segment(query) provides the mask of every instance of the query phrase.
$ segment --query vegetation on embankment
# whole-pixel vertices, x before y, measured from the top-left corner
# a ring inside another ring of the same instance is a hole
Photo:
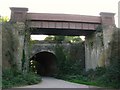
[[[9,88],[23,86],[27,85],[31,85],[36,84],[41,82],[41,77],[36,74],[31,72],[25,73],[23,75],[23,72],[14,70],[15,69],[6,69],[8,70],[3,70],[2,77],[2,88]]]
[[[101,87],[106,88],[120,88],[120,83],[117,81],[113,79],[112,78],[111,76],[110,78],[110,73],[108,77],[108,72],[109,74],[108,70],[105,68],[98,67],[100,68],[96,68],[95,70],[92,69],[88,71],[81,74],[82,75],[70,74],[72,75],[68,74],[70,75],[64,74],[65,75],[61,74],[57,75],[56,78],[62,79],[68,81],[76,83],[88,85]]]
[[[116,29],[114,34],[113,35],[113,39],[110,43],[110,47],[107,49],[110,49],[112,51],[109,59],[109,65],[104,67],[97,67],[95,70],[91,69],[87,71],[84,70],[84,68],[81,63],[77,61],[76,63],[74,59],[74,61],[73,63],[70,59],[68,63],[67,61],[67,57],[66,59],[65,53],[62,49],[61,47],[57,47],[56,50],[56,56],[61,58],[58,58],[59,70],[58,75],[57,73],[55,77],[58,78],[69,81],[82,84],[98,86],[102,87],[111,88],[120,88],[120,54],[119,56],[120,52],[120,29]]]
[[[23,56],[21,55],[23,57],[22,60],[17,60],[20,59],[21,57],[19,58],[20,54],[19,54],[21,49],[22,52],[22,50],[23,49],[19,48],[21,44],[19,41],[18,33],[19,35],[18,29],[20,29],[16,27],[18,27],[18,25],[13,23],[7,22],[7,20],[0,19],[0,23],[2,20],[2,88],[9,88],[21,86],[28,85],[36,84],[40,82],[41,81],[41,77],[31,72],[28,72],[22,69],[24,68],[23,65],[25,63],[23,63],[26,59],[25,58],[24,52],[23,51]],[[22,66],[21,64],[22,63]]]

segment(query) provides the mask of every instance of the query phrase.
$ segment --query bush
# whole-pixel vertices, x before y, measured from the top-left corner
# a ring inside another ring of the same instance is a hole
[[[65,68],[66,58],[65,54],[63,50],[63,47],[59,45],[56,45],[55,50],[55,54],[57,58],[57,63],[58,71],[59,75],[61,73],[65,73],[66,72]]]
[[[64,47],[62,45],[58,44],[55,46],[55,54],[57,58],[57,63],[59,71],[58,72],[58,76],[60,73],[60,77],[62,74],[63,76],[67,74],[72,75],[81,74],[81,71],[82,73],[85,67],[83,66],[85,66],[84,61],[84,57],[82,54],[80,58],[79,56],[79,53],[82,53],[78,51],[84,51],[84,46],[83,48],[84,43],[77,43],[75,44],[71,44],[70,51],[65,51]]]
[[[120,88],[120,54],[119,56],[120,52],[120,29],[116,29],[114,34],[113,35],[113,39],[111,43],[110,42],[111,49],[112,53],[111,51],[110,64],[107,68],[107,70],[104,77],[105,77],[106,83],[108,85],[110,85],[115,88]]]
[[[17,71],[13,69],[6,69],[8,70],[3,70],[3,72],[2,79],[3,77],[2,84],[2,88],[8,88],[20,86],[26,85],[30,85],[39,83],[41,81],[41,77],[31,72],[24,74],[20,71]]]

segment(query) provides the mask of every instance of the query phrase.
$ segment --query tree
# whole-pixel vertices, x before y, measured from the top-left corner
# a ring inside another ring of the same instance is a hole
[[[81,36],[49,36],[47,37],[43,40],[48,41],[54,41],[60,43],[63,41],[65,42],[76,43],[81,42],[83,40],[79,37]]]
[[[60,43],[65,40],[65,36],[55,36],[54,38],[54,42],[55,41]]]
[[[65,42],[76,43],[81,42],[83,40],[79,37],[81,36],[66,36],[65,38]]]
[[[8,22],[9,20],[9,18],[7,16],[3,17],[0,16],[0,22]]]
[[[46,41],[53,41],[54,40],[54,36],[49,36],[44,39]]]

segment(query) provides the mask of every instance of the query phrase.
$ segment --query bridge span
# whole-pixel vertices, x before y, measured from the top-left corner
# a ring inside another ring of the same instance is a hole
[[[21,56],[18,61],[20,61],[22,57],[23,48],[25,50],[26,58],[28,60],[29,60],[29,47],[30,35],[55,35],[74,36],[85,36],[85,66],[86,70],[93,68],[91,69],[93,69],[99,66],[107,66],[105,65],[109,64],[109,57],[108,52],[110,49],[109,50],[111,39],[112,41],[112,36],[114,32],[115,28],[115,24],[114,13],[102,12],[101,12],[99,16],[82,15],[64,14],[45,13],[32,13],[28,12],[28,8],[15,7],[11,7],[11,17],[10,22],[13,23],[17,24],[17,30],[15,27],[16,32],[18,32],[18,41],[20,45],[19,46],[19,53]],[[28,61],[26,61],[27,64],[28,62]]]
[[[100,15],[100,16],[81,15],[67,14],[62,14],[46,13],[28,13],[28,8],[16,8],[12,7],[10,8],[12,12],[10,13],[12,13],[11,17],[11,21],[16,22],[26,22],[27,25],[30,29],[31,34],[38,35],[38,34],[53,35],[73,35],[71,36],[79,35],[83,35],[85,36],[90,34],[96,31],[96,28],[103,23],[110,24],[114,23],[114,20],[112,16],[115,14],[111,13],[105,13],[101,12]],[[107,14],[107,19],[106,17]],[[111,21],[113,22],[110,22]]]

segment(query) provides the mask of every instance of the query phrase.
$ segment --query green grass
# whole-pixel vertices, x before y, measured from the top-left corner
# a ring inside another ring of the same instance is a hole
[[[61,77],[61,79],[72,82],[82,84],[88,85],[92,85],[97,86],[98,85],[97,82],[91,81],[90,80],[88,77],[85,77],[81,75],[64,75],[64,77]]]
[[[97,83],[96,82],[92,82],[86,81],[86,82],[81,80],[73,79],[69,81],[71,81],[72,82],[82,84],[88,85],[92,85],[97,86]]]
[[[60,75],[59,77],[55,77],[58,78],[63,79],[63,80],[75,83],[87,85],[100,87],[107,88],[114,88],[114,86],[112,85],[108,85],[105,83],[100,81],[99,78],[100,77],[94,78],[94,81],[93,78],[87,77],[89,76],[77,75]]]

